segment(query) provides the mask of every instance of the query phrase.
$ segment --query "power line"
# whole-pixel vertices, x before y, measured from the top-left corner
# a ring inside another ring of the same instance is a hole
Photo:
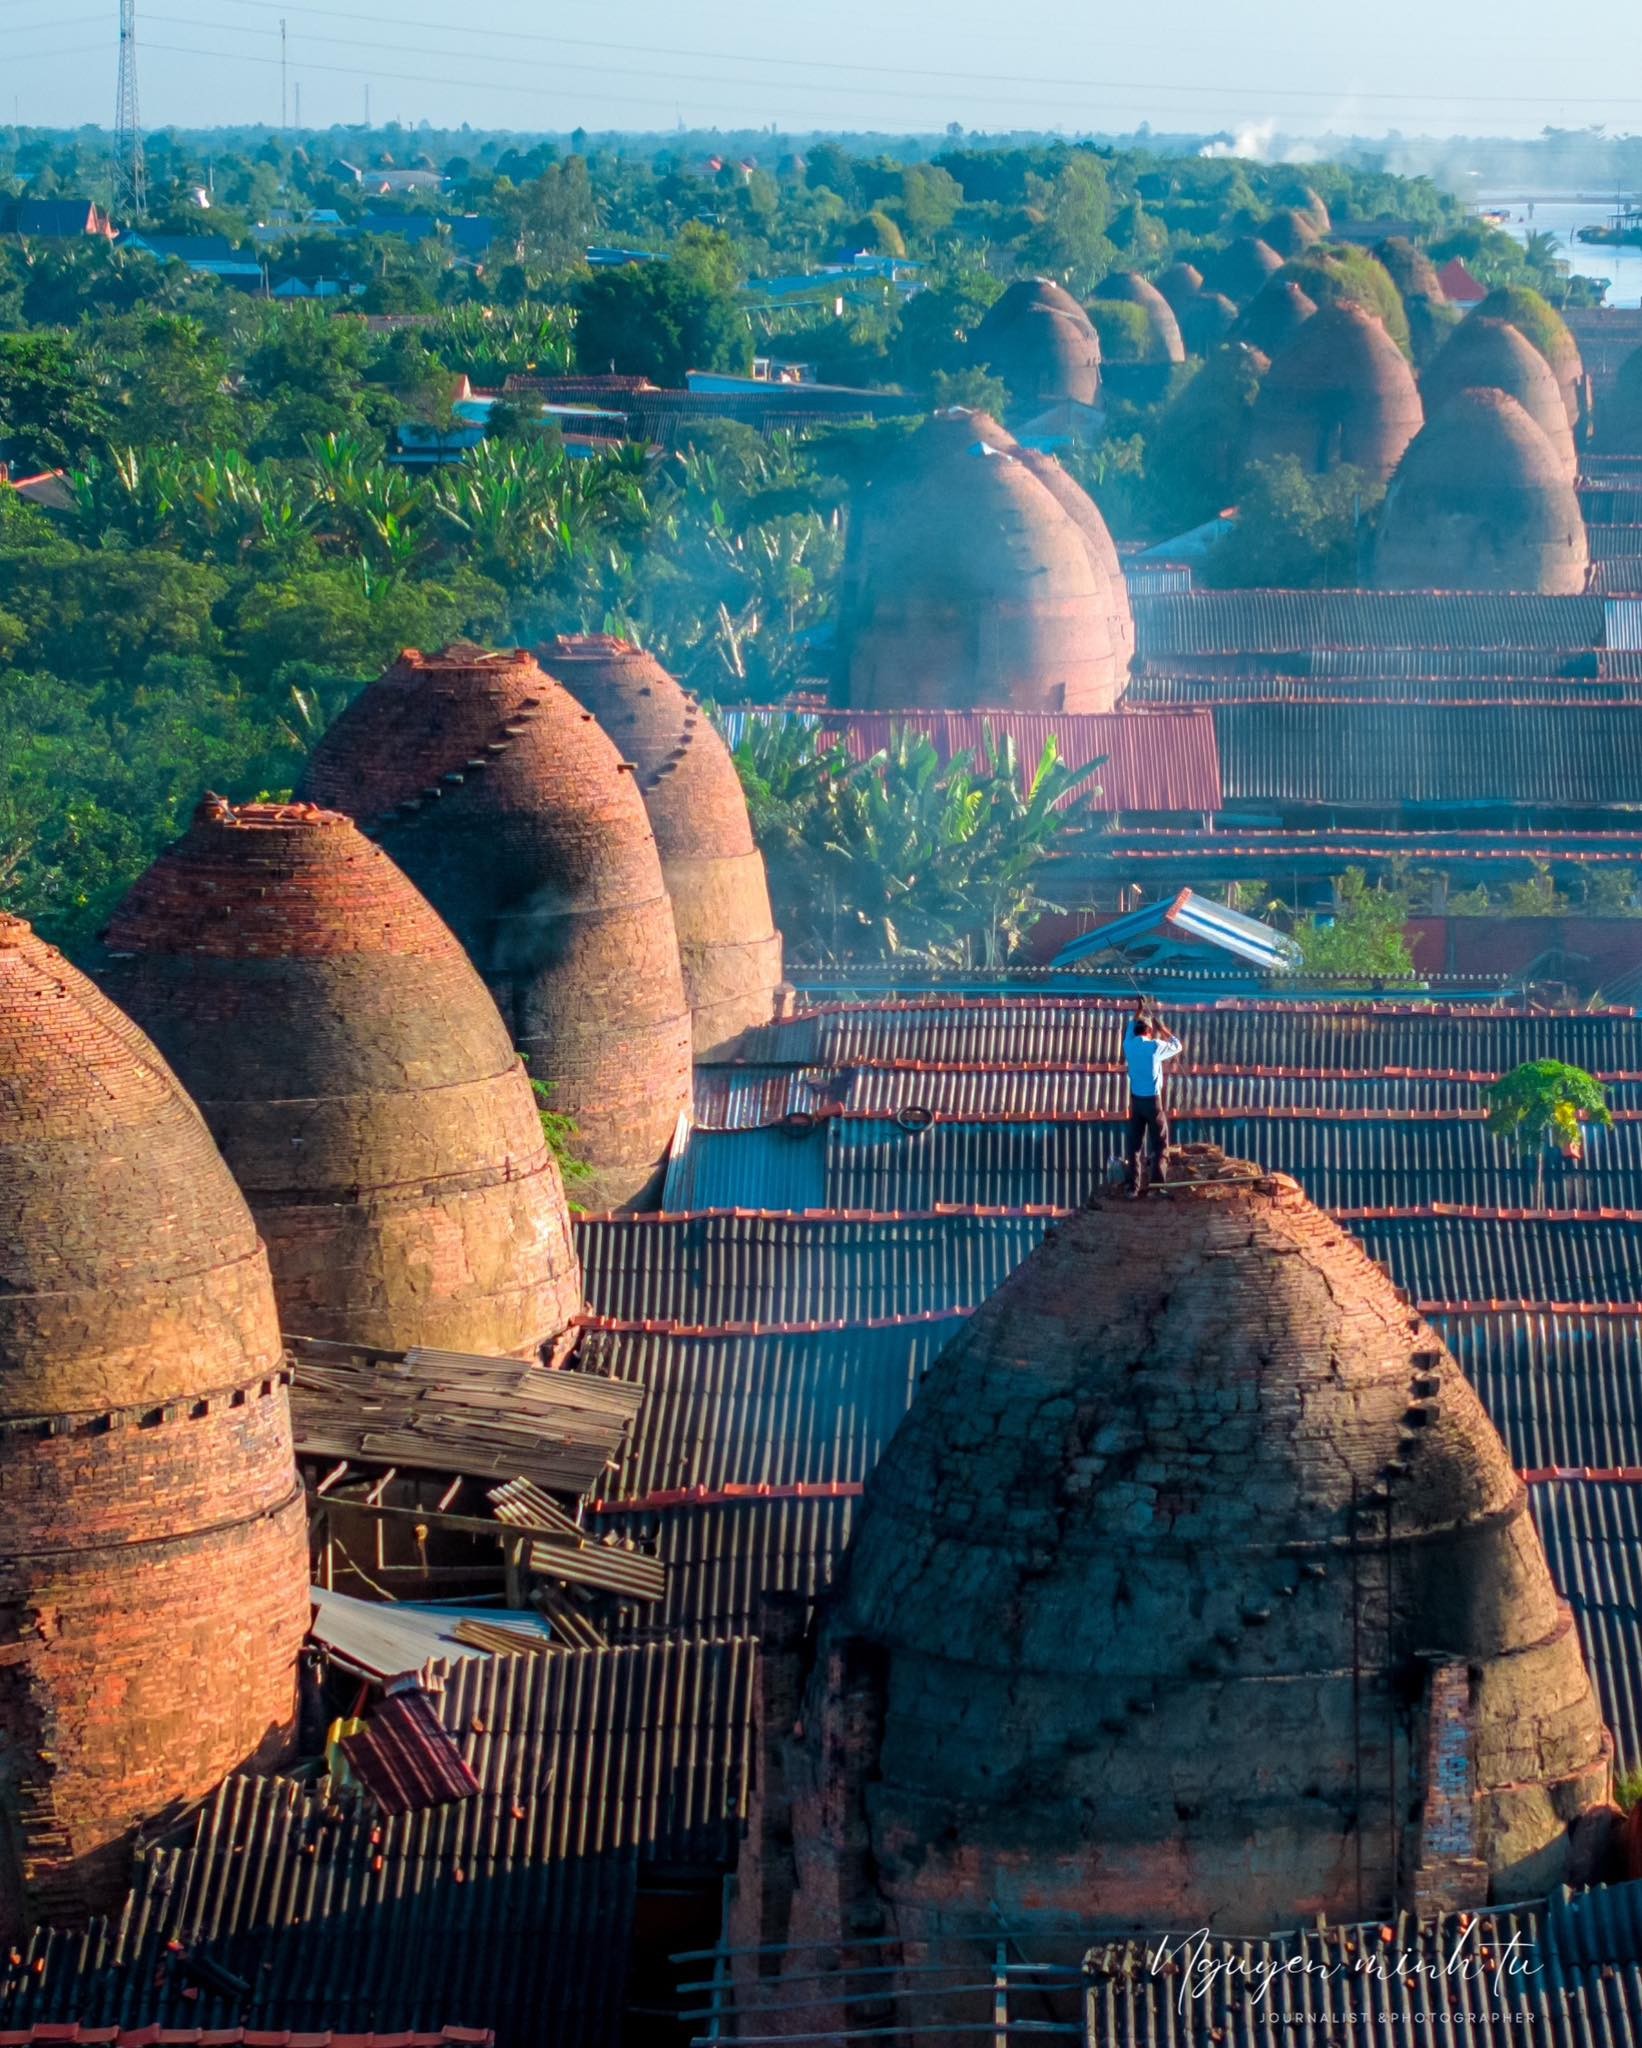
[[[1136,82],[1115,82],[1099,87],[1103,106],[1121,112],[1182,114],[1204,119],[1203,107],[1184,107],[1151,97],[1154,90],[1215,91],[1223,101],[1236,92],[1247,92],[1246,110],[1266,111],[1266,89],[1227,87],[1208,88],[1161,86],[1155,89]],[[552,92],[551,88],[516,79],[506,81],[384,71],[378,66],[364,67],[320,62],[306,68],[346,76],[389,79],[399,82],[474,90],[566,98],[569,94]],[[821,80],[810,86],[793,80],[775,81],[745,78],[730,80],[697,76],[687,82],[780,94],[877,94],[880,90]],[[635,76],[664,76],[677,82],[678,72],[644,73],[623,66],[619,77],[611,80],[603,96],[619,98],[626,105],[677,109],[677,94],[662,98],[635,96],[624,91],[620,79]],[[278,64],[278,56],[261,57],[242,50],[229,51],[150,44],[150,49],[164,49],[166,53],[252,63]],[[488,62],[502,61],[472,51],[458,52],[399,45],[412,53],[436,57],[460,55]],[[948,104],[953,95],[882,89],[882,95],[893,99],[924,98]],[[771,118],[768,104],[759,108],[731,108],[728,102],[713,100],[712,105],[763,122]],[[1337,92],[1317,95],[1317,104],[1334,110],[1354,96]],[[1044,111],[1044,101],[1011,99],[995,103]],[[1148,97],[1131,103],[1112,99],[1112,92],[1145,92]],[[1532,105],[1568,107],[1577,103],[1559,99],[1548,100],[1543,94]],[[215,26],[184,17],[158,16],[181,25]],[[1218,109],[1215,125],[1222,126],[1237,115]],[[571,69],[593,70],[605,76],[605,68],[556,65],[555,72]],[[316,41],[345,41],[350,39],[311,37]],[[1591,104],[1642,104],[1642,100]],[[1377,96],[1394,100],[1394,95]],[[1074,88],[1079,82],[1067,81]]]
[[[1358,100],[1395,103],[1557,106],[1642,105],[1642,97],[1574,96],[1544,89],[1528,94],[1478,94],[1356,90],[1337,87],[1275,87],[1268,85],[1193,84],[1178,80],[1096,79],[956,71],[748,53],[646,45],[647,54],[713,62],[754,63],[781,69],[855,71],[882,77],[900,76],[990,87],[996,84],[1036,86],[1070,90],[1164,92],[1216,96],[1240,92],[1263,98],[1302,98],[1324,101],[1331,106]],[[466,46],[461,52],[417,50],[416,54],[478,56],[470,45],[478,36],[562,47],[629,53],[632,43],[558,36],[462,23],[461,32]],[[258,10],[318,14],[328,20],[364,23],[392,33],[395,48],[409,48],[397,40],[404,27],[447,25],[438,23],[408,24],[401,18],[318,6],[303,6],[289,0],[227,0],[227,4]],[[766,85],[785,90],[772,81],[707,77],[696,82]],[[674,72],[636,74],[624,62],[621,75],[676,76]],[[315,34],[311,40],[334,43],[352,40]],[[189,20],[190,26],[221,27],[220,23]],[[944,92],[906,95],[944,100]],[[181,22],[183,17],[156,17]]]

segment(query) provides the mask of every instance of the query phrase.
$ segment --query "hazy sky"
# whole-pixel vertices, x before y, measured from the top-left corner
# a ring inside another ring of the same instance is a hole
[[[372,118],[544,129],[713,125],[937,130],[953,120],[968,128],[1254,128],[1274,121],[1290,132],[1533,134],[1546,124],[1642,133],[1642,7],[1637,0],[1589,0],[1575,11],[1522,0],[1261,0],[1253,8],[1196,0],[1098,10],[1071,0],[827,0],[827,4],[754,9],[743,0],[639,0],[568,10],[517,0],[342,0],[336,5],[254,0],[139,0],[142,118],[150,126],[280,118],[279,22],[287,20],[288,76],[307,127],[362,119],[368,84]],[[111,119],[116,64],[117,0],[0,0],[0,117],[52,125]]]

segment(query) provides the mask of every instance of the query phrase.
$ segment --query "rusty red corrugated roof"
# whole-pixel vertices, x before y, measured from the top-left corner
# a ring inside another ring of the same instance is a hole
[[[430,1696],[421,1690],[410,1690],[386,1696],[373,1712],[363,1732],[343,1739],[340,1745],[349,1765],[387,1814],[402,1814],[469,1798],[481,1791],[480,1782],[463,1758],[458,1744],[446,1729]]]

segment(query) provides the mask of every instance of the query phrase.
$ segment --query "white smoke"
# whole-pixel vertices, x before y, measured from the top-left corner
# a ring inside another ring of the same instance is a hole
[[[1236,158],[1265,163],[1309,163],[1317,160],[1318,152],[1315,146],[1303,140],[1286,136],[1279,139],[1279,127],[1276,118],[1267,117],[1241,126],[1229,141],[1212,141],[1200,147],[1199,156],[1206,158]]]

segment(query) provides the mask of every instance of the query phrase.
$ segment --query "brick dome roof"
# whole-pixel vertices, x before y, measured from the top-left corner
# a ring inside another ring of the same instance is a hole
[[[179,1802],[204,1794],[241,1762],[279,1752],[293,1725],[296,1654],[308,1619],[305,1517],[295,1470],[274,1300],[254,1223],[201,1118],[153,1044],[90,982],[18,920],[0,916],[0,1584],[13,1650],[0,1691],[0,1735],[11,1827],[0,1845],[0,1930],[12,1937],[35,1915],[72,1916],[111,1905],[123,1893],[132,1830]],[[210,1711],[178,1711],[178,1673],[210,1672]]]
[[[1205,286],[1210,291],[1222,293],[1240,306],[1253,298],[1270,276],[1282,266],[1283,259],[1272,246],[1258,236],[1244,235],[1236,238],[1204,262],[1203,271]]]
[[[1189,1147],[1168,1190],[1138,1204],[1105,1192],[1054,1231],[942,1352],[872,1476],[840,1578],[820,1620],[800,1726],[786,1752],[799,1895],[791,1911],[815,1940],[877,1922],[906,1941],[997,1925],[1262,1931],[1313,1916],[1381,1914],[1431,1860],[1462,1854],[1504,1898],[1542,1895],[1564,1869],[1569,1821],[1607,1796],[1610,1750],[1569,1613],[1555,1593],[1521,1483],[1480,1403],[1440,1341],[1351,1237],[1287,1179],[1205,1147]],[[1423,1835],[1419,1801],[1451,1701],[1464,1724],[1463,1843]]]
[[[208,797],[186,835],[158,858],[116,911],[107,932],[109,989],[151,1033],[191,1090],[256,1214],[269,1250],[283,1325],[290,1333],[401,1349],[413,1346],[530,1357],[550,1345],[580,1308],[579,1278],[559,1171],[546,1147],[531,1086],[495,1005],[455,936],[392,860],[344,815],[305,804],[231,806]]]
[[[1457,394],[1471,388],[1497,388],[1516,401],[1545,436],[1570,483],[1577,473],[1577,454],[1561,393],[1547,359],[1510,323],[1474,313],[1458,326],[1419,380],[1426,418],[1431,419]]]
[[[1178,316],[1184,342],[1190,354],[1206,356],[1236,328],[1239,309],[1228,296],[1216,290],[1205,290],[1180,306]]]
[[[1306,213],[1294,207],[1287,207],[1273,214],[1261,227],[1260,238],[1268,247],[1286,259],[1299,256],[1321,239],[1321,231],[1315,221]]]
[[[576,1120],[595,1178],[582,1195],[591,1203],[631,1202],[649,1188],[689,1095],[691,1029],[672,913],[649,820],[632,771],[592,716],[523,649],[496,655],[464,643],[431,655],[409,650],[337,720],[314,751],[300,793],[364,823],[456,932],[496,998],[534,1077],[551,1087],[551,1108]]]
[[[1156,281],[1158,290],[1176,313],[1177,318],[1181,316],[1187,303],[1202,292],[1204,285],[1203,273],[1194,265],[1185,261],[1177,261],[1160,273]]]
[[[1380,321],[1353,304],[1342,302],[1320,309],[1273,360],[1253,413],[1249,454],[1252,461],[1292,454],[1310,472],[1318,475],[1340,464],[1350,464],[1386,481],[1422,424],[1420,396],[1408,364]]]
[[[1584,591],[1589,567],[1588,541],[1579,502],[1567,470],[1547,439],[1515,399],[1494,387],[1463,390],[1450,397],[1408,448],[1382,508],[1375,552],[1375,583],[1382,589],[1483,589],[1566,595]]]
[[[1098,336],[1082,306],[1062,286],[1046,278],[1016,279],[987,312],[971,336],[970,352],[974,361],[1002,379],[1017,402],[1027,405],[1070,401],[1092,406],[1098,401],[1101,357]]]
[[[1248,343],[1270,358],[1288,345],[1317,310],[1316,302],[1292,279],[1273,277],[1249,303],[1235,330],[1238,339]]]
[[[1472,316],[1498,318],[1514,325],[1543,352],[1559,385],[1570,427],[1577,430],[1585,411],[1585,371],[1577,340],[1560,314],[1532,289],[1516,286],[1497,287],[1481,300]]]
[[[773,923],[762,857],[755,846],[743,790],[729,750],[696,699],[687,694],[652,654],[609,636],[559,637],[536,651],[541,664],[587,708],[635,768],[672,901],[698,1058],[722,1049],[752,1025],[769,1021],[781,978],[781,941]]]
[[[1098,287],[1097,297],[1136,305],[1145,313],[1151,337],[1151,358],[1173,363],[1185,361],[1185,348],[1176,314],[1169,301],[1156,286],[1134,271],[1116,271],[1107,276]]]
[[[912,437],[891,469],[858,494],[852,507],[839,639],[845,699],[855,709],[945,708],[1090,711],[1111,708],[1125,683],[1128,654],[1117,620],[1126,606],[1092,548],[1088,514],[1073,515],[1062,501],[1071,479],[1050,487],[987,417],[960,412],[938,414]]]

